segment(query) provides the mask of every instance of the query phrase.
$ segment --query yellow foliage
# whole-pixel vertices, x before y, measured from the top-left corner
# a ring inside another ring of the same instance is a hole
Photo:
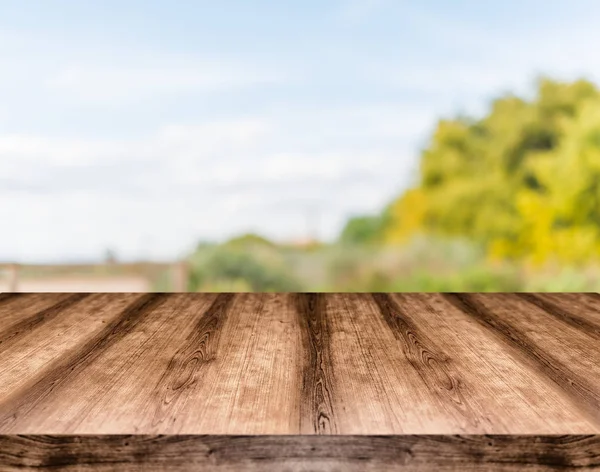
[[[384,240],[392,244],[404,242],[417,232],[423,228],[424,220],[427,208],[426,195],[421,189],[410,189],[390,205],[390,223],[387,228]]]
[[[565,263],[586,263],[593,259],[600,259],[600,94],[593,84],[583,81],[569,84],[544,80],[540,84],[537,98],[530,101],[510,96],[495,100],[488,115],[478,120],[464,118],[440,121],[422,155],[420,186],[408,191],[394,202],[389,209],[384,239],[388,243],[402,243],[418,232],[467,238],[486,245],[491,259],[520,258],[531,264],[542,264],[552,259]]]

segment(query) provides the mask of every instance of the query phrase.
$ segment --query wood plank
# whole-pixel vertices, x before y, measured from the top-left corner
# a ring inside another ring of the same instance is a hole
[[[169,384],[164,390],[157,389],[157,385],[166,385],[165,377],[175,371],[182,372],[187,368],[189,373],[188,385],[192,383],[193,369],[198,361],[198,356],[207,354],[201,350],[205,344],[199,343],[199,350],[195,357],[184,359],[177,355],[190,337],[203,335],[196,332],[199,323],[207,314],[218,298],[214,295],[195,297],[181,295],[172,295],[169,302],[150,313],[138,331],[132,332],[126,342],[122,342],[109,351],[96,363],[97,377],[103,373],[111,376],[112,387],[105,395],[99,388],[97,392],[97,401],[76,430],[82,434],[100,431],[105,434],[128,433],[136,433],[154,428],[158,430],[168,427],[162,422],[167,418],[164,412],[170,409],[176,414],[173,403],[164,405],[165,399],[174,399],[173,392],[177,390],[180,395],[185,388],[183,381],[178,385]],[[73,386],[86,382],[86,376],[82,373],[80,382],[74,382]],[[84,400],[81,405],[82,410],[87,406]],[[128,348],[131,344],[135,345],[135,350]],[[80,413],[73,417],[82,418]]]
[[[600,295],[593,293],[537,293],[533,294],[519,294],[520,297],[533,295],[537,298],[552,304],[548,312],[560,317],[566,316],[582,320],[595,331],[600,327]],[[561,310],[565,315],[561,313],[551,313],[553,311]],[[586,331],[587,327],[582,327]]]
[[[9,395],[5,396],[0,404],[0,431],[11,432],[28,415],[41,414],[36,408],[58,387],[68,382],[71,378],[91,365],[101,353],[133,330],[147,311],[152,309],[162,302],[166,301],[166,297],[159,294],[149,294],[138,297],[129,297],[132,302],[123,311],[119,312],[96,333],[75,349],[68,350],[65,355],[60,357],[47,368],[40,375],[33,377],[27,385],[13,391]],[[49,406],[48,410],[54,407]]]
[[[39,303],[39,297],[32,295],[23,296],[22,300],[28,302],[24,311],[28,314],[4,329],[4,342],[0,347],[0,406],[12,396],[19,396],[22,391],[29,389],[46,370],[56,368],[60,363],[63,356],[72,356],[82,343],[106,328],[106,323],[110,322],[131,299],[130,295],[121,295],[113,296],[104,294],[86,295],[78,295],[71,297],[47,297],[51,304]],[[1,418],[3,409],[0,409]],[[27,324],[27,329],[22,328]],[[82,305],[84,299],[86,304]]]
[[[566,297],[562,297],[562,302],[551,295],[528,293],[519,293],[518,296],[574,328],[600,342],[600,318],[597,320],[593,318],[594,311],[588,310],[579,311],[565,306]]]
[[[335,294],[328,296],[327,312],[331,326],[332,367],[335,377],[336,401],[338,405],[340,430],[346,434],[358,434],[367,430],[374,434],[392,434],[423,433],[434,430],[440,434],[463,430],[454,417],[446,413],[436,397],[436,392],[429,389],[420,373],[411,362],[410,354],[405,351],[405,347],[396,337],[395,332],[384,319],[373,295],[357,294],[350,295]]]
[[[48,309],[52,314],[52,307],[58,305],[58,311],[59,313],[62,302],[66,299],[76,300],[79,295],[60,293],[56,294],[16,293],[0,293],[0,342],[10,337],[15,330],[16,325],[31,317],[36,317],[44,319],[43,313]]]
[[[469,316],[450,305],[438,294],[401,294],[383,295],[377,294],[378,298],[386,300],[397,327],[396,331],[404,336],[404,348],[427,382],[428,390],[435,393],[447,413],[439,416],[444,417],[452,414],[459,424],[450,433],[519,434],[560,433],[566,430],[579,434],[593,433],[598,429],[587,413],[573,403],[537,372],[523,365],[489,329],[473,322]],[[435,433],[433,425],[427,431]]]
[[[224,422],[225,416],[216,415],[210,424],[206,424],[207,431],[221,425],[224,431],[234,431],[238,434],[294,434],[301,430],[301,395],[299,386],[301,371],[299,360],[302,356],[298,322],[295,315],[293,302],[289,296],[280,297],[274,294],[263,294],[260,309],[256,309],[257,318],[253,322],[253,330],[246,351],[234,350],[232,346],[226,345],[228,352],[217,378],[219,383],[226,379],[235,396]],[[236,331],[236,337],[244,340],[244,328],[237,323],[247,323],[251,321],[244,310],[237,310],[230,319],[230,324],[226,325],[227,333]],[[232,377],[226,366],[234,364],[226,361],[228,357],[233,360],[235,354],[240,369],[232,370],[238,374]],[[189,431],[196,429],[190,422]]]
[[[415,436],[357,436],[315,435],[293,436],[278,435],[260,436],[106,436],[0,436],[0,463],[5,471],[80,471],[123,472],[186,471],[195,470],[223,472],[240,471],[336,471],[361,472],[366,471],[457,472],[492,471],[496,472],[600,470],[600,436],[518,436],[514,435],[484,436],[419,435]]]
[[[295,319],[294,307],[288,295],[258,294],[238,294],[223,326],[223,332],[219,346],[215,351],[214,360],[206,371],[205,380],[192,394],[191,403],[194,407],[183,417],[178,432],[192,434],[209,431],[213,434],[294,434],[299,432],[300,411],[298,380],[300,376],[298,361],[300,357],[299,344],[300,334]]]
[[[579,405],[596,427],[600,427],[600,391],[597,386],[600,376],[600,351],[596,342],[584,333],[555,318],[539,308],[510,295],[487,294],[483,297],[479,294],[447,294],[447,299],[458,308],[489,329],[512,350],[516,358],[529,365],[533,372],[537,371],[543,373],[574,405]]]
[[[302,371],[300,404],[301,420],[299,434],[336,434],[338,430],[334,409],[334,380],[332,374],[332,357],[330,342],[331,334],[326,313],[326,302],[324,294],[309,293],[307,294],[296,294],[295,300],[299,326],[302,332],[303,356],[303,367]]]
[[[73,431],[79,434],[120,432],[135,433],[150,398],[154,385],[158,381],[173,353],[185,339],[198,313],[202,314],[214,298],[202,296],[200,301],[194,298],[177,295],[169,295],[169,302],[140,313],[134,328],[130,327],[121,339],[97,353],[95,360],[84,369],[69,372],[68,376],[37,404],[35,410],[20,416],[10,430],[22,434],[34,434],[38,433],[57,434]],[[129,296],[129,302],[136,300]],[[133,310],[130,304],[127,312]]]
[[[258,434],[266,432],[289,433],[298,431],[299,416],[295,385],[299,376],[291,362],[301,357],[286,355],[298,345],[299,332],[295,328],[293,306],[277,295],[250,296],[212,295],[198,294],[169,296],[172,301],[151,312],[128,336],[98,357],[90,367],[53,392],[45,401],[46,407],[36,408],[43,414],[24,418],[15,430],[22,434],[75,432],[79,434],[152,431],[167,433],[210,431],[215,434],[221,431],[243,434]],[[55,415],[44,416],[51,410],[58,411]]]

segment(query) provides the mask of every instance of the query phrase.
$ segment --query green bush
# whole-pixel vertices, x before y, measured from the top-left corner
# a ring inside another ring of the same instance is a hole
[[[437,274],[430,272],[418,271],[414,275],[397,279],[394,284],[392,291],[405,292],[419,291],[424,292],[506,292],[521,291],[522,286],[519,276],[513,271],[499,271],[482,266],[468,268],[451,274]]]
[[[191,259],[191,267],[189,285],[189,291],[205,291],[224,286],[247,287],[249,291],[260,292],[276,291],[280,292],[301,291],[302,287],[300,283],[278,264],[276,254],[269,258],[242,249],[224,246],[197,251]]]

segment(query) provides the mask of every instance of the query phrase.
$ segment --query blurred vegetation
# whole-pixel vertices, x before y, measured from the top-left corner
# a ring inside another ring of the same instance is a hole
[[[391,291],[405,292],[418,291],[440,292],[445,291],[600,291],[600,266],[590,265],[584,267],[552,263],[536,266],[510,261],[493,261],[488,257],[483,246],[463,240],[419,235],[403,246],[391,245],[384,246],[336,244],[322,245],[315,249],[284,247],[273,244],[261,249],[241,248],[232,249],[225,244],[204,245],[190,258],[191,274],[189,286],[190,291],[218,292],[223,291],[241,292],[252,291],[380,292]]]
[[[367,244],[379,244],[383,242],[384,217],[378,215],[376,216],[364,215],[362,216],[357,216],[350,219],[345,226],[340,236],[340,242],[343,244],[352,244],[356,245]]]
[[[361,215],[349,219],[336,243],[296,247],[279,245],[258,235],[244,235],[221,244],[201,244],[190,258],[191,272],[189,289],[196,291],[599,291],[600,280],[600,92],[592,83],[582,80],[570,84],[540,78],[534,97],[528,98],[506,95],[493,101],[488,113],[482,117],[458,117],[439,121],[422,153],[418,179],[377,215]]]
[[[284,254],[272,243],[267,240],[256,235],[247,235],[230,240],[221,245],[208,244],[201,244],[190,259],[191,271],[188,289],[192,291],[230,291],[283,292],[298,291],[302,289],[301,283],[292,276],[293,272],[286,269]]]
[[[539,82],[537,94],[531,101],[511,95],[494,100],[488,115],[478,119],[462,118],[440,121],[422,155],[420,177],[416,185],[393,203],[393,220],[387,229],[387,242],[401,242],[417,231],[447,237],[466,237],[474,242],[484,244],[490,256],[497,259],[511,259],[539,265],[555,260],[563,264],[586,264],[600,256],[600,92],[589,82],[560,83],[544,79]]]

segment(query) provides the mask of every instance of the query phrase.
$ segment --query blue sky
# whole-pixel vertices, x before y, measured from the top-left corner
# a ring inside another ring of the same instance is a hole
[[[107,246],[124,258],[170,258],[182,255],[201,239],[221,239],[244,231],[257,231],[279,240],[306,237],[308,212],[313,213],[319,238],[334,238],[348,216],[376,211],[415,180],[419,151],[438,118],[462,112],[482,113],[490,98],[507,91],[526,92],[540,73],[561,79],[600,79],[600,3],[591,0],[451,1],[354,0],[308,1],[99,1],[0,0],[0,260],[39,261],[101,257]]]

